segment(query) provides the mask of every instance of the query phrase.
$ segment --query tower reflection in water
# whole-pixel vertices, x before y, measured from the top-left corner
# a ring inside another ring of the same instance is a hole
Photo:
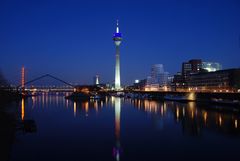
[[[121,108],[121,99],[116,97],[117,98],[113,98],[114,102],[115,114],[115,134],[116,144],[114,148],[113,149],[113,156],[115,157],[116,161],[119,161],[120,159],[121,150],[120,137],[120,124]]]

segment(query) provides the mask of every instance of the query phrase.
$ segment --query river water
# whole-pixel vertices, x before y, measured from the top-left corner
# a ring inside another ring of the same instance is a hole
[[[63,95],[50,95],[45,94],[35,97],[31,97],[21,101],[18,106],[18,118],[19,122],[32,122],[25,129],[19,128],[16,134],[16,137],[11,149],[10,160],[13,161],[115,161],[134,161],[187,160],[239,160],[240,138],[240,114],[233,111],[224,111],[220,109],[216,109],[211,106],[199,105],[193,102],[187,103],[181,103],[168,101],[164,102],[149,100],[137,100],[111,97],[107,97],[102,100],[95,100],[74,102],[70,100],[66,100]]]

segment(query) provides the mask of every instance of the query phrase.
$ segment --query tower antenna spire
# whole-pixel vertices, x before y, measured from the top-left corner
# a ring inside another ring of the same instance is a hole
[[[119,20],[117,18],[117,22],[116,33],[119,33]]]

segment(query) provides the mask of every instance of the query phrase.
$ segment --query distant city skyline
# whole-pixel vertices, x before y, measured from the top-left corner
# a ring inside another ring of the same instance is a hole
[[[4,0],[0,2],[0,69],[8,81],[15,84],[20,83],[21,73],[21,67],[24,66],[26,70],[26,78],[30,79],[47,73],[55,75],[69,82],[81,84],[92,84],[92,79],[96,74],[100,76],[102,83],[113,83],[115,74],[115,48],[112,42],[112,35],[115,29],[115,20],[119,19],[124,39],[123,45],[121,47],[121,80],[123,85],[133,83],[135,79],[145,79],[149,74],[149,70],[153,64],[163,64],[165,70],[172,75],[181,70],[182,63],[191,59],[201,59],[207,62],[219,62],[223,69],[230,68],[239,68],[240,50],[240,2],[237,0],[203,0],[189,1],[168,0],[157,1],[153,0],[143,1],[130,1],[124,0],[120,2],[104,1],[94,1],[89,2],[73,1],[10,1]]]

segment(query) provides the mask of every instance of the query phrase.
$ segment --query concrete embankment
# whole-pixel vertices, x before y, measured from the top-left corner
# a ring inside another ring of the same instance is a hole
[[[186,99],[189,97],[193,97],[190,99],[194,99],[195,101],[202,102],[213,102],[213,100],[221,100],[236,101],[240,101],[240,93],[224,93],[206,92],[174,92],[166,91],[168,92],[162,91],[133,91],[129,92],[129,91],[125,93],[129,93],[136,94],[142,96],[146,96],[146,95],[150,98],[161,100],[164,100],[166,96],[179,97],[185,97]]]

